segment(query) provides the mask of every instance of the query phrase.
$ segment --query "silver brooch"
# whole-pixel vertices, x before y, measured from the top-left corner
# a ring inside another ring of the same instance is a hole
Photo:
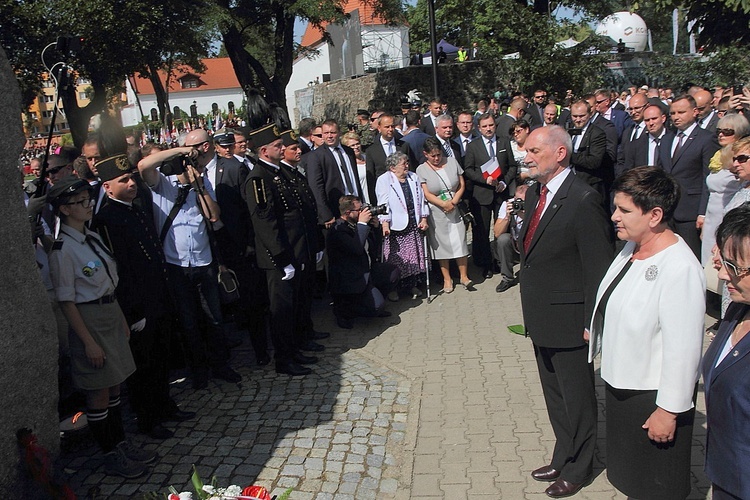
[[[658,267],[655,265],[651,265],[646,269],[645,274],[645,279],[648,281],[653,281],[657,278],[658,274]]]

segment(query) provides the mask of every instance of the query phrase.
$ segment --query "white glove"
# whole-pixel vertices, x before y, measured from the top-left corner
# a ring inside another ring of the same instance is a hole
[[[321,252],[316,253],[316,264],[320,263],[323,257],[324,252],[323,251],[319,251]]]
[[[294,277],[295,273],[295,269],[293,265],[289,264],[283,268],[284,276],[281,281],[286,281],[290,280]]]
[[[143,330],[146,324],[146,318],[142,318],[142,319],[131,325],[130,326],[131,331],[138,332]]]

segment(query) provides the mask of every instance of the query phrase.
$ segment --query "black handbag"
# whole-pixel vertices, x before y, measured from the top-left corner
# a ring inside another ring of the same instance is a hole
[[[235,272],[227,268],[225,271],[219,271],[218,275],[218,279],[220,294],[220,300],[222,304],[230,304],[240,299],[239,284]]]

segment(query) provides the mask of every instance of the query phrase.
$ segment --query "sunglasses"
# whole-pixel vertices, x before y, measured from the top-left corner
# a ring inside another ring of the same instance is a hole
[[[94,206],[96,200],[92,198],[88,198],[86,199],[80,200],[76,202],[65,203],[64,205],[70,206],[73,205],[79,205],[79,204],[84,208],[89,208],[93,206]]]
[[[720,260],[722,265],[726,268],[728,272],[739,278],[742,277],[750,272],[750,267],[741,267],[725,259],[723,255],[720,255]]]
[[[319,134],[312,134],[310,135],[320,138],[324,137],[323,136],[323,134],[321,133]]]
[[[736,133],[734,129],[722,128],[717,128],[717,136],[718,134],[722,134],[725,136],[732,136]]]
[[[750,161],[750,155],[744,154],[736,156],[732,157],[733,162],[744,163],[746,163],[749,159]]]

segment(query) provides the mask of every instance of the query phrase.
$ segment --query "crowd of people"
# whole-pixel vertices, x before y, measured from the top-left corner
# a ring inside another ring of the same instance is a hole
[[[337,327],[349,331],[357,318],[389,317],[387,303],[462,289],[475,291],[475,282],[501,275],[495,291],[502,294],[519,283],[525,329],[531,339],[556,443],[550,462],[532,472],[533,479],[552,483],[544,491],[553,499],[577,493],[592,477],[597,419],[593,359],[601,354],[601,375],[606,383],[608,474],[614,486],[632,498],[685,498],[689,492],[691,441],[703,341],[707,288],[724,297],[723,320],[702,363],[709,421],[706,467],[717,499],[750,497],[743,450],[750,442],[738,421],[750,411],[746,379],[748,279],[750,231],[750,123],[750,90],[692,87],[683,94],[645,87],[618,92],[605,89],[557,100],[540,88],[529,97],[519,91],[500,103],[494,96],[477,102],[477,109],[452,112],[444,101],[404,99],[398,114],[382,109],[357,111],[357,120],[345,134],[336,120],[301,119],[296,133],[287,122],[269,116],[253,129],[192,130],[179,137],[179,146],[135,145],[108,116],[78,151],[67,147],[50,156],[46,170],[25,186],[37,244],[37,258],[57,317],[61,351],[61,395],[74,390],[84,393],[89,425],[105,456],[108,473],[137,478],[156,457],[129,444],[122,430],[120,385],[125,382],[140,431],[160,440],[174,434],[165,424],[195,417],[169,398],[169,359],[183,357],[195,391],[206,387],[210,376],[233,383],[243,378],[230,365],[232,342],[224,333],[226,316],[247,332],[259,365],[273,364],[279,375],[309,376],[330,333],[315,330],[311,291],[330,294]],[[430,276],[442,277],[441,286],[430,289]]]

